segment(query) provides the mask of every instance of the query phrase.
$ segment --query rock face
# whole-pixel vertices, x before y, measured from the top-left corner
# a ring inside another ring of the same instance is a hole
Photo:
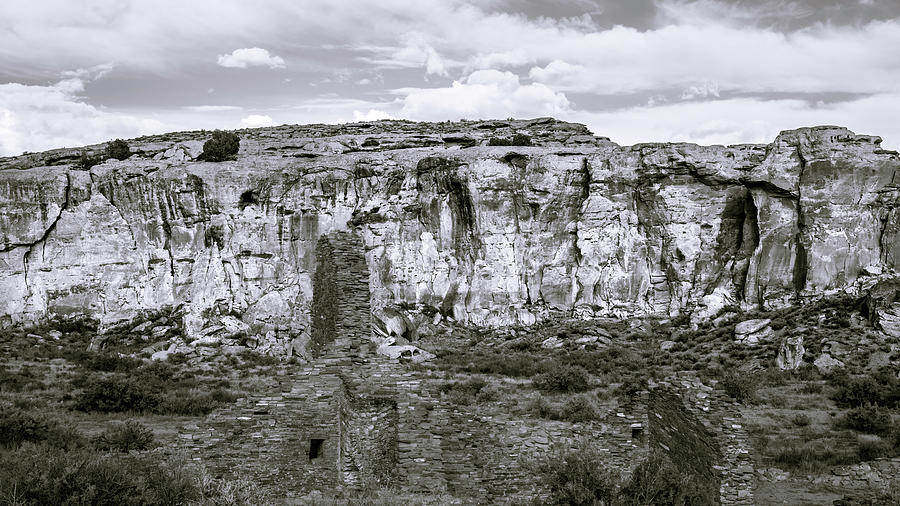
[[[735,327],[735,338],[737,342],[749,345],[755,345],[764,340],[772,336],[773,332],[772,328],[770,327],[771,319],[754,319],[745,321],[738,323]]]
[[[780,346],[779,351],[776,357],[776,366],[783,370],[794,370],[798,368],[803,364],[802,359],[805,353],[805,349],[802,336],[792,336],[785,339]]]
[[[878,312],[879,318],[879,323],[882,330],[888,335],[895,338],[900,338],[900,303],[894,303],[889,307]]]
[[[248,326],[247,333],[276,339],[287,350],[292,329],[308,327],[316,246],[320,235],[347,230],[360,238],[368,266],[372,308],[380,322],[399,322],[391,309],[406,308],[483,325],[532,322],[560,310],[581,316],[674,315],[685,312],[701,319],[728,305],[771,308],[796,296],[854,287],[859,278],[900,268],[900,157],[879,147],[880,139],[831,126],[783,132],[772,144],[703,147],[689,144],[645,144],[623,148],[574,124],[542,120],[421,124],[397,121],[337,126],[288,126],[244,131],[237,161],[217,163],[193,162],[202,133],[182,133],[131,140],[134,156],[124,161],[111,160],[85,171],[72,166],[80,151],[61,150],[0,160],[0,319],[5,324],[33,321],[49,315],[89,314],[111,323],[147,309],[184,305],[191,319],[186,329],[205,326],[196,320],[236,315]],[[490,136],[510,138],[515,132],[531,135],[533,146],[487,146]],[[385,330],[413,335],[414,329]]]
[[[834,358],[829,354],[823,352],[814,362],[815,367],[823,374],[830,374],[833,370],[842,368],[846,365],[841,361]]]

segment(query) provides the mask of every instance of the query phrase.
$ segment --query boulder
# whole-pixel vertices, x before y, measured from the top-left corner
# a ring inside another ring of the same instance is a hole
[[[761,341],[772,336],[774,332],[770,327],[771,319],[755,319],[743,321],[737,324],[735,328],[735,339],[740,343],[750,345],[756,345]]]
[[[844,367],[846,365],[841,361],[836,359],[826,353],[822,353],[814,362],[814,364],[821,374],[829,374],[835,369]]]
[[[159,350],[161,351],[154,352],[151,356],[151,360],[156,361],[167,361],[169,357],[173,352],[166,350]]]
[[[663,351],[668,351],[672,349],[676,344],[676,342],[674,341],[666,340],[668,341],[663,341],[660,345],[660,350]]]
[[[168,349],[168,343],[165,341],[159,341],[147,346],[140,351],[151,354],[155,353],[159,351]]]
[[[878,322],[881,329],[884,333],[891,337],[900,338],[900,303],[895,303],[884,309],[877,311],[878,317]]]
[[[564,343],[558,336],[553,336],[546,339],[541,343],[541,347],[545,349],[556,349],[562,347]]]
[[[805,350],[802,336],[792,336],[785,339],[782,343],[776,358],[776,365],[782,370],[794,370],[800,367]]]
[[[310,334],[305,330],[289,342],[287,348],[287,356],[297,356],[307,361],[312,361],[313,358],[311,354],[308,350],[310,339]]]
[[[408,360],[414,363],[419,363],[433,359],[436,355],[411,345],[398,346],[396,345],[382,345],[377,348],[377,352],[390,358],[395,359]]]

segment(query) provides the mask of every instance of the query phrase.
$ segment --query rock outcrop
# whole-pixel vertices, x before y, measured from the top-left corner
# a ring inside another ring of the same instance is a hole
[[[805,353],[805,349],[802,336],[792,336],[785,339],[780,346],[776,359],[776,366],[783,370],[794,370],[799,368],[803,363],[803,357]]]
[[[282,350],[308,326],[317,240],[332,231],[350,231],[361,239],[368,268],[372,308],[389,333],[413,336],[416,329],[393,327],[419,320],[395,314],[404,311],[486,325],[533,322],[559,310],[580,316],[675,315],[684,312],[701,319],[727,306],[776,307],[794,298],[853,288],[866,276],[891,274],[900,266],[900,157],[880,148],[880,139],[831,126],[785,131],[770,145],[702,146],[687,144],[645,144],[622,148],[576,124],[542,120],[420,124],[398,121],[332,126],[288,126],[241,131],[241,150],[236,161],[213,163],[191,161],[203,136],[199,131],[131,140],[134,156],[124,161],[111,160],[83,171],[74,166],[80,151],[61,150],[0,160],[0,320],[9,325],[55,315],[89,314],[110,323],[149,309],[184,305],[187,329],[209,327],[198,320],[234,315],[258,338],[275,339]],[[530,135],[533,146],[488,146],[490,137],[510,138],[515,132]]]
[[[735,327],[735,337],[737,342],[749,345],[755,345],[773,335],[773,329],[769,326],[771,323],[771,319],[754,319],[745,321],[738,323]]]

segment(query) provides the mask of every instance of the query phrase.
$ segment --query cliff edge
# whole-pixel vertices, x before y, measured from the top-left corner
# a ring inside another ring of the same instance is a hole
[[[215,163],[195,161],[207,132],[185,132],[130,140],[133,155],[125,161],[109,160],[84,171],[75,164],[82,150],[67,149],[0,159],[0,320],[5,325],[36,321],[49,316],[88,315],[110,324],[150,310],[182,306],[187,334],[199,335],[226,316],[276,350],[309,326],[316,244],[322,234],[347,230],[361,237],[368,268],[373,314],[386,333],[401,334],[424,314],[482,325],[527,324],[561,311],[581,317],[688,314],[700,319],[730,307],[771,307],[833,291],[857,291],[900,270],[900,156],[880,148],[880,138],[829,126],[784,131],[770,145],[700,146],[689,144],[645,144],[623,147],[591,134],[584,126],[544,119],[423,123],[388,121],[342,125],[287,126],[239,131],[242,147],[235,161]],[[517,134],[529,136],[532,146],[490,145]]]

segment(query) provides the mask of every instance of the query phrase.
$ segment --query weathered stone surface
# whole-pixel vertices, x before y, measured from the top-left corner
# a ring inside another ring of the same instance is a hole
[[[785,339],[780,346],[779,351],[776,357],[776,366],[783,370],[793,370],[798,368],[803,364],[802,360],[805,353],[805,349],[802,336],[792,336]]]
[[[191,161],[203,140],[201,133],[179,133],[130,141],[135,155],[124,161],[111,160],[83,172],[66,161],[75,150],[62,150],[0,160],[0,323],[35,321],[48,315],[91,314],[107,323],[131,317],[142,310],[185,305],[185,332],[192,337],[229,315],[239,318],[264,349],[284,349],[309,322],[316,243],[323,234],[350,230],[362,238],[373,312],[390,333],[411,333],[384,309],[406,307],[480,325],[529,324],[559,310],[582,316],[673,315],[687,311],[697,319],[715,314],[725,306],[774,307],[793,297],[855,287],[860,276],[894,272],[900,265],[900,157],[879,147],[880,139],[831,126],[784,131],[772,144],[704,147],[688,144],[645,144],[624,148],[588,133],[583,126],[545,120],[419,124],[398,121],[336,126],[290,126],[244,131],[237,161],[210,163]],[[510,136],[517,131],[531,135],[535,147],[487,147],[489,136]]]
[[[842,368],[846,365],[841,361],[824,352],[814,361],[814,364],[820,373],[827,374],[838,368]]]
[[[895,303],[888,308],[878,311],[878,322],[883,332],[892,337],[896,338],[900,338],[900,303]]]
[[[753,320],[748,320],[738,323],[735,328],[735,340],[743,344],[752,345],[758,344],[762,340],[764,340],[772,335],[773,331],[770,326],[771,319],[755,319]]]

